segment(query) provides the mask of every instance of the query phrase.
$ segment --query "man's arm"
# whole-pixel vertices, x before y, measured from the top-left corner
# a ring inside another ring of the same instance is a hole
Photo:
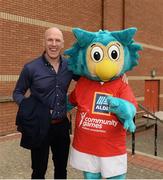
[[[26,92],[29,88],[31,83],[28,70],[26,66],[25,65],[22,71],[16,84],[15,88],[13,92],[13,98],[15,102],[19,105],[25,97],[26,96],[24,96]]]

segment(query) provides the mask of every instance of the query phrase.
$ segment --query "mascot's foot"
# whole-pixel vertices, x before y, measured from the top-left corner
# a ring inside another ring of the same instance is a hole
[[[95,173],[87,172],[83,172],[84,176],[84,179],[101,179],[102,177],[101,178],[101,173]]]
[[[95,173],[87,172],[83,172],[84,176],[84,179],[91,179],[89,180],[93,179],[91,180],[96,179],[102,179],[101,173]],[[105,178],[108,179],[114,179],[125,180],[126,178],[126,174],[121,174],[123,175],[113,176],[115,177]]]
[[[119,179],[124,180],[126,179],[126,174],[121,174],[123,175],[120,175],[108,178],[106,179],[118,179],[121,180]]]

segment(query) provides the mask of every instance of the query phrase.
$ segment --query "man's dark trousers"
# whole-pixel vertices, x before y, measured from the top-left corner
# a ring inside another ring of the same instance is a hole
[[[54,179],[66,179],[67,177],[67,165],[69,150],[70,141],[69,128],[69,122],[68,120],[58,124],[51,124],[50,127],[48,134],[41,146],[42,147],[31,149],[32,168],[33,170],[32,175],[32,179],[45,179],[45,174],[47,169],[49,153],[49,148],[51,147],[53,163],[54,163]]]

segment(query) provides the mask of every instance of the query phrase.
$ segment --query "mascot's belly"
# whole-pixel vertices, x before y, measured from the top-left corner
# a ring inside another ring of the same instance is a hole
[[[126,153],[126,132],[120,122],[113,116],[100,116],[102,117],[96,115],[94,116],[91,114],[79,110],[77,113],[76,121],[75,130],[74,134],[73,147],[79,151],[90,154],[103,157],[120,155]]]
[[[113,88],[111,83],[102,85],[98,82],[92,81],[85,78],[81,78],[78,83],[75,91],[78,95],[76,101],[78,105],[78,109],[76,117],[75,130],[74,134],[73,147],[79,151],[86,153],[103,157],[121,155],[126,153],[126,132],[123,127],[121,123],[115,115],[108,113],[108,105],[106,101],[106,96],[116,94],[115,88]],[[116,87],[114,83],[113,87]],[[84,82],[84,87],[83,85]],[[81,88],[82,85],[82,90]],[[70,99],[71,101],[71,96]]]

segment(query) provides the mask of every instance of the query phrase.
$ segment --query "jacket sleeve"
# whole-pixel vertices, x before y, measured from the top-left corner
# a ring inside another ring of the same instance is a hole
[[[29,71],[27,67],[28,66],[24,66],[24,67],[19,77],[14,90],[13,93],[13,98],[15,102],[19,105],[20,105],[20,104],[25,97],[25,94],[30,87],[31,83]]]

